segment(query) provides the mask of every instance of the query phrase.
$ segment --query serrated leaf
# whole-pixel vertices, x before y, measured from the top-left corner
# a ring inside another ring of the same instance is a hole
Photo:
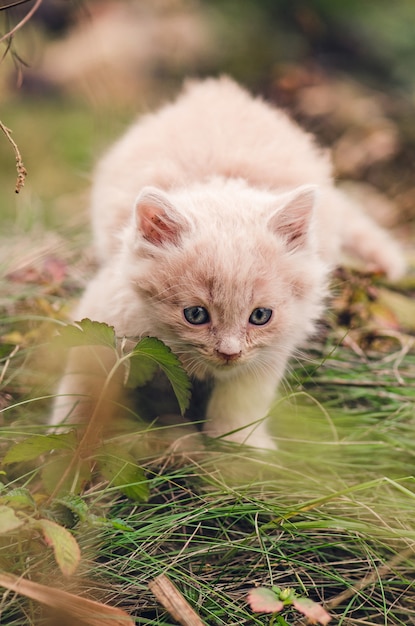
[[[128,371],[126,385],[127,387],[134,388],[143,386],[153,378],[158,368],[158,363],[154,360],[150,359],[147,355],[136,354],[134,351],[130,353],[128,361]]]
[[[283,602],[278,597],[272,590],[264,587],[259,587],[250,590],[247,597],[248,603],[252,611],[260,613],[275,613],[281,611],[284,606]]]
[[[43,484],[48,494],[54,493],[58,485],[60,484],[58,496],[61,497],[69,492],[74,493],[80,493],[87,482],[90,480],[91,474],[88,462],[84,461],[80,462],[67,473],[68,468],[72,459],[72,454],[61,454],[48,458],[48,462],[43,466],[41,474]],[[61,483],[63,475],[66,479]]]
[[[10,490],[7,494],[0,496],[0,503],[7,505],[11,505],[15,509],[35,508],[36,504],[31,494],[28,489],[24,488],[17,488]]]
[[[166,375],[171,384],[179,405],[182,415],[189,406],[191,383],[177,356],[161,341],[153,337],[145,337],[135,346],[130,355],[133,374],[142,367],[147,368],[145,371],[149,373],[153,367],[152,374],[153,376],[157,365],[161,368]]]
[[[81,522],[87,520],[89,511],[88,506],[81,496],[73,493],[68,493],[56,500],[57,503],[66,508],[70,510]]]
[[[126,451],[122,448],[111,444],[106,444],[100,448],[99,452],[95,457],[100,471],[104,478],[110,482],[110,484],[116,487],[129,498],[136,501],[144,502],[148,500],[149,494],[149,484],[142,468],[136,464],[133,457]]]
[[[69,348],[83,346],[99,345],[114,348],[116,347],[116,338],[114,328],[103,322],[91,321],[88,317],[59,329],[59,334],[54,341],[65,348]]]
[[[36,527],[41,531],[46,543],[53,548],[55,559],[62,573],[66,576],[72,575],[76,570],[80,562],[81,556],[79,545],[71,533],[67,529],[52,521],[47,519],[40,519],[32,522],[32,526]]]
[[[8,450],[3,460],[3,464],[8,464],[12,463],[32,460],[45,453],[57,449],[65,449],[70,450],[75,448],[76,444],[76,440],[75,433],[70,432],[56,435],[36,435],[15,444]]]
[[[293,606],[300,612],[306,616],[311,623],[319,623],[324,626],[330,622],[331,618],[329,613],[319,604],[307,598],[297,597],[292,602]]]
[[[24,522],[20,518],[16,516],[14,509],[8,506],[0,505],[0,534],[4,534],[12,531],[22,526]]]

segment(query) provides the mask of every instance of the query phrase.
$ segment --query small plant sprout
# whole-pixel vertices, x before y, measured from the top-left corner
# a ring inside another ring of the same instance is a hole
[[[298,596],[294,590],[290,588],[281,588],[277,586],[272,586],[271,588],[263,587],[258,587],[250,590],[247,599],[249,605],[252,611],[259,613],[271,613],[276,614],[282,611],[286,606],[293,606],[296,610],[305,615],[311,624],[321,624],[324,626],[329,623],[331,617],[327,611],[319,604],[305,597]]]

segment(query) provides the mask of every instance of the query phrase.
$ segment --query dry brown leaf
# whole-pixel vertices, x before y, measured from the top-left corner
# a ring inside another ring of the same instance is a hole
[[[0,572],[0,585],[8,589],[25,596],[33,600],[56,610],[61,611],[89,626],[100,626],[104,623],[110,626],[134,626],[134,622],[125,612],[120,609],[61,590],[53,587],[30,581],[12,574]]]
[[[396,318],[400,326],[406,330],[411,332],[415,332],[415,300],[412,298],[385,288],[379,288],[377,301],[378,305],[390,310]]]

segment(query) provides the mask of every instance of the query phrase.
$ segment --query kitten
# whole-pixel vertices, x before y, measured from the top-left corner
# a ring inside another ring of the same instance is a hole
[[[214,381],[206,412],[205,433],[263,448],[274,448],[264,421],[290,358],[310,334],[322,312],[330,269],[340,261],[342,251],[352,252],[371,266],[396,279],[404,270],[404,262],[398,246],[333,185],[329,156],[283,112],[253,97],[228,78],[191,83],[176,102],[138,120],[98,164],[92,195],[92,223],[101,269],[88,286],[74,318],[86,317],[111,324],[119,337],[156,336],[170,346],[192,378]],[[73,349],[51,422],[87,420],[110,365],[104,351],[98,368],[85,349]],[[116,396],[119,383],[115,382],[113,392]]]

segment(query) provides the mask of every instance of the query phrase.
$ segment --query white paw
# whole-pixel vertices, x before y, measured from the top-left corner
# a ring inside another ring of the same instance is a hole
[[[253,447],[266,450],[276,450],[278,446],[273,438],[269,434],[263,423],[230,432],[226,432],[220,431],[212,425],[207,424],[204,430],[205,434],[213,438],[218,438],[224,441],[228,441]]]

